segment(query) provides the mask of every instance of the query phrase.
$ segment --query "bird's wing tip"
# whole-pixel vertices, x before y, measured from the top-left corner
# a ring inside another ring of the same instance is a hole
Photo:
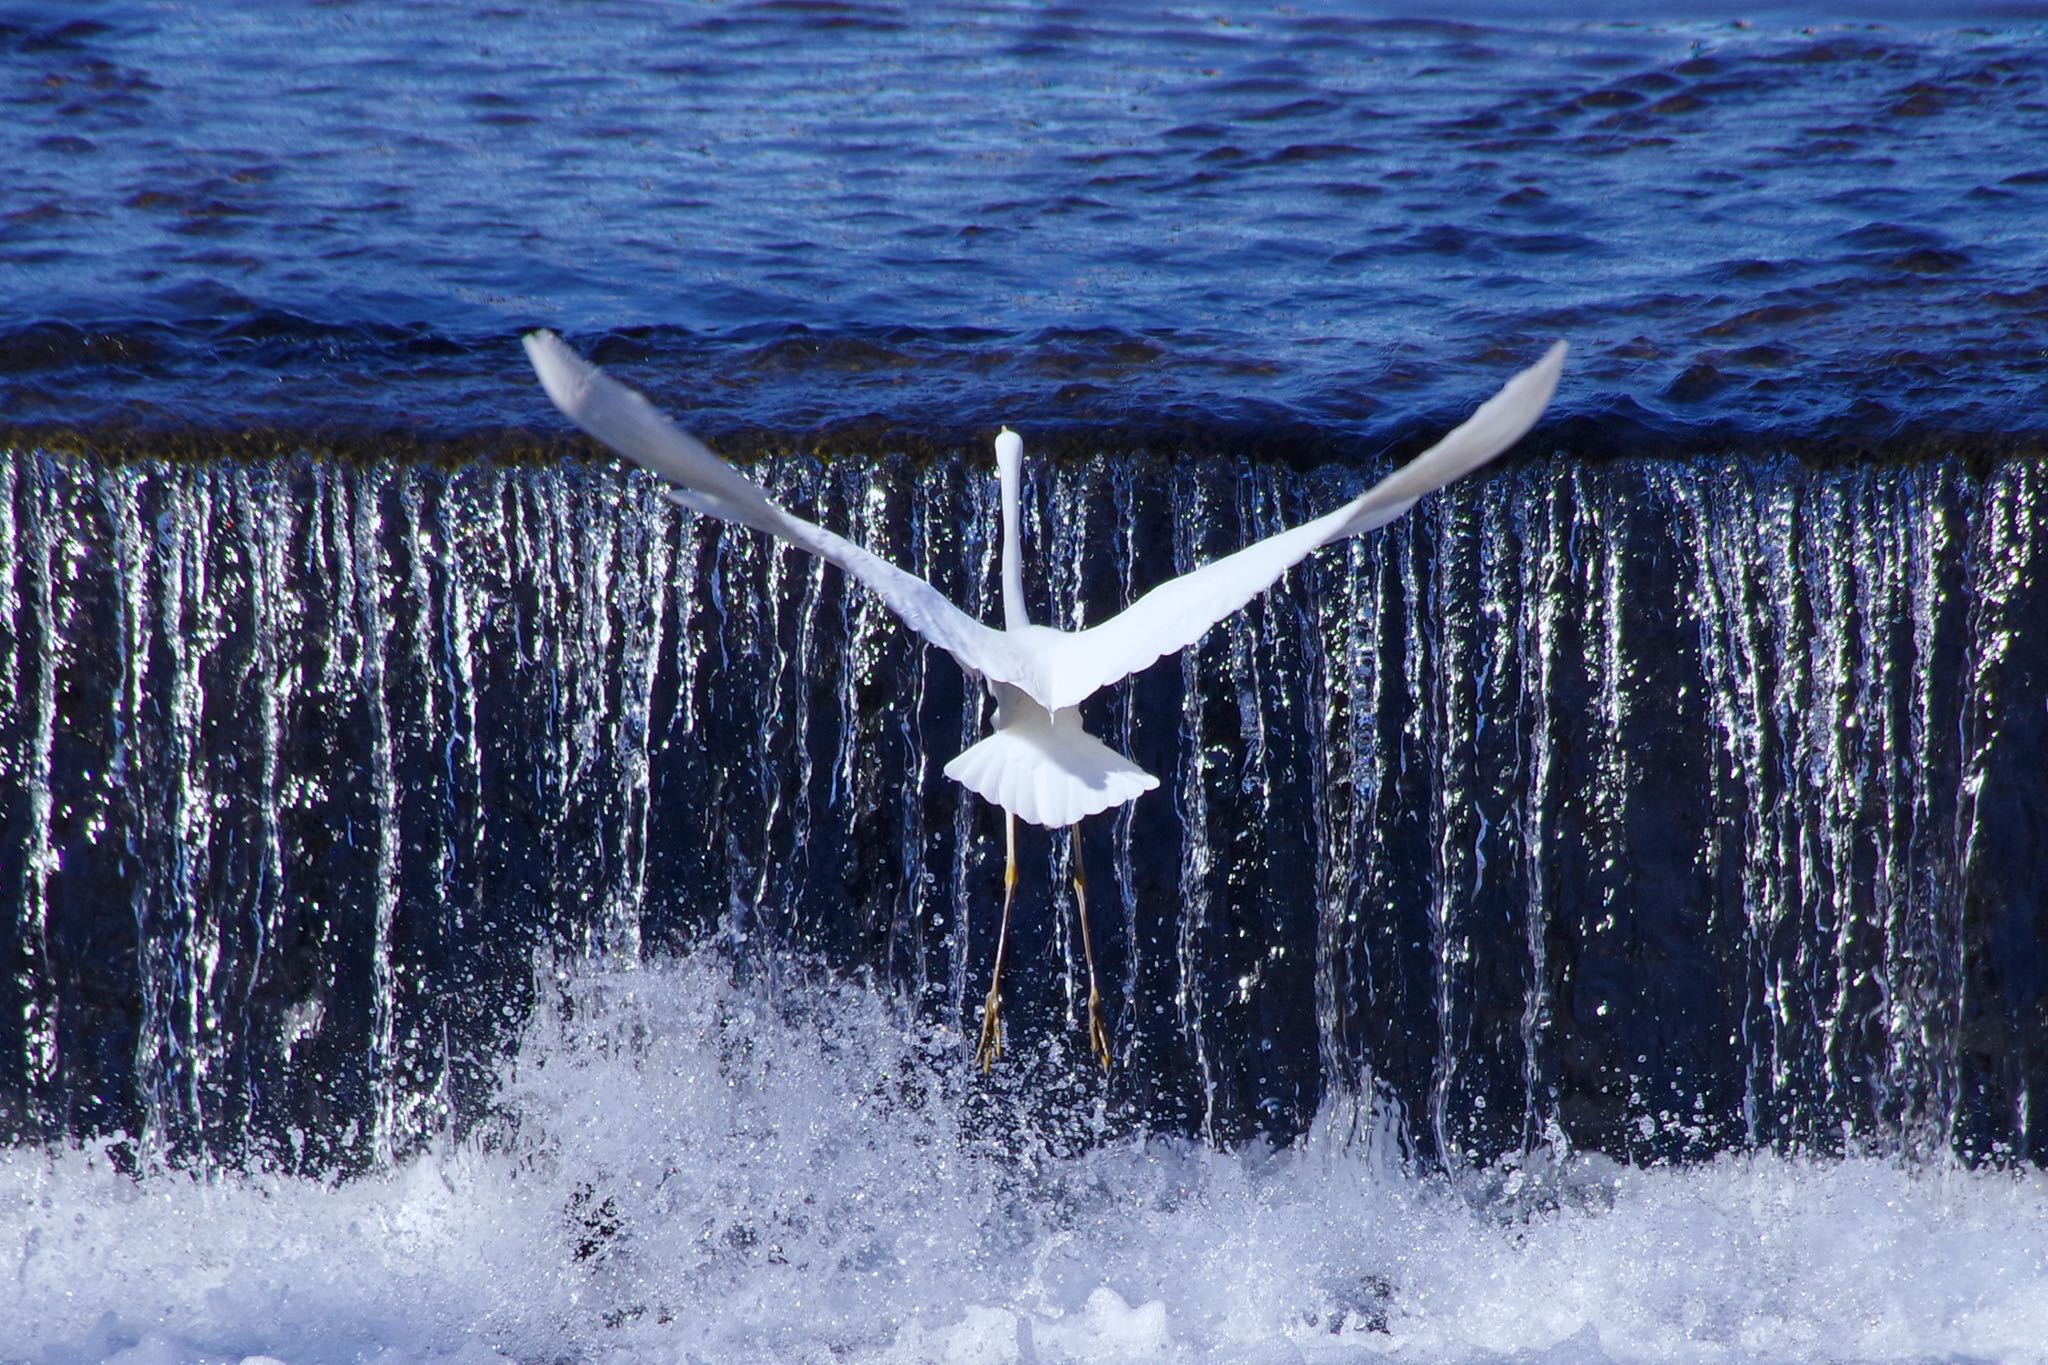
[[[579,421],[594,380],[601,372],[551,330],[535,329],[522,336],[522,345],[546,393],[562,412],[573,420]]]

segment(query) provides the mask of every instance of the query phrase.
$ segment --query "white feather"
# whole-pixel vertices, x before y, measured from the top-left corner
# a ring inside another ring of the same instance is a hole
[[[1006,679],[1021,671],[1014,641],[960,612],[931,585],[825,529],[783,509],[742,474],[670,422],[639,393],[615,381],[577,355],[551,332],[537,331],[524,337],[524,346],[550,398],[570,420],[605,445],[681,489],[683,505],[781,537],[845,570],[872,590],[912,629],[953,656],[967,670],[982,676]]]
[[[986,800],[1034,824],[1059,828],[1128,801],[1158,786],[1158,779],[1084,730],[1076,710],[1050,713],[1015,688],[997,683],[998,712],[994,732],[946,764],[944,773]]]
[[[840,567],[871,589],[911,628],[991,684],[998,700],[994,732],[946,765],[946,774],[999,806],[1041,826],[1060,827],[1133,799],[1158,785],[1158,780],[1081,729],[1076,706],[1095,692],[1193,643],[1318,547],[1381,527],[1406,512],[1419,498],[1482,466],[1524,435],[1548,406],[1567,351],[1561,340],[1441,441],[1343,507],[1162,584],[1110,620],[1075,634],[1029,624],[1024,618],[1017,504],[1022,442],[1006,428],[997,441],[1003,512],[1004,630],[994,630],[965,615],[928,583],[774,503],[754,483],[663,417],[643,396],[604,375],[547,331],[526,336],[524,345],[547,393],[565,415],[596,439],[676,486],[674,497],[691,509],[776,535]]]
[[[1198,641],[1206,632],[1270,587],[1286,570],[1323,545],[1382,527],[1404,514],[1419,498],[1479,468],[1512,445],[1535,424],[1555,391],[1567,348],[1560,340],[1533,366],[1521,373],[1430,450],[1388,475],[1351,502],[1322,517],[1273,536],[1162,584],[1109,620],[1049,644],[1042,686],[1027,689],[1046,707],[1055,710],[1076,705],[1096,691]]]

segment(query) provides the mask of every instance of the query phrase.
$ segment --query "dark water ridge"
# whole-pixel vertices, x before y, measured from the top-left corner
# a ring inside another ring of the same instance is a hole
[[[1162,777],[1161,791],[1084,828],[1119,1073],[1100,1092],[1080,1049],[1066,845],[1027,830],[1009,1013],[1020,1082],[1053,1108],[1226,1140],[1294,1136],[1335,1098],[1360,1095],[1419,1152],[1455,1167],[1566,1145],[1640,1159],[1759,1146],[2043,1160],[2048,1069],[2048,894],[2036,870],[2048,800],[2048,464],[1528,461],[1461,485],[1383,533],[1316,557],[1279,592],[1088,708],[1088,724]],[[0,468],[0,1124],[10,1138],[128,1132],[141,1156],[358,1168],[488,1112],[503,1051],[582,963],[631,964],[710,939],[797,1009],[825,975],[858,974],[958,1040],[928,1064],[964,1068],[992,946],[1003,854],[1000,817],[938,772],[984,725],[980,692],[833,570],[679,511],[611,466],[240,461],[162,465],[25,454]],[[1036,468],[1026,505],[1030,600],[1046,621],[1095,621],[1170,573],[1333,504],[1360,473],[1101,457]],[[778,497],[908,565],[986,619],[995,577],[995,481],[976,464],[782,460],[762,468]]]
[[[1350,381],[1300,374],[1208,337],[1129,333],[1106,327],[1014,337],[969,329],[933,334],[902,326],[874,336],[827,336],[779,324],[740,335],[694,336],[656,327],[575,339],[590,355],[652,395],[689,427],[737,459],[787,451],[858,457],[979,451],[1004,423],[1025,431],[1035,454],[1066,458],[1108,451],[1231,455],[1303,465],[1415,453],[1456,423],[1544,344],[1538,336],[1509,338],[1453,365],[1451,380],[1398,356]],[[142,459],[317,453],[363,458],[524,459],[593,450],[545,403],[513,335],[458,343],[424,328],[321,325],[289,315],[255,314],[236,321],[91,331],[60,321],[0,333],[0,376],[9,384],[0,445]],[[1724,397],[1686,402],[1601,387],[1614,368],[1580,350],[1535,443],[1581,456],[1795,453],[1807,460],[1991,457],[2048,452],[2048,408],[2027,384],[2000,395],[1978,369],[1950,374],[1935,356],[1882,356],[1858,374],[1761,374],[1724,357],[1696,359],[1678,381]],[[1795,404],[1782,401],[1786,386],[1809,388]]]
[[[1076,449],[1298,447],[1364,458],[1454,414],[1557,335],[1577,347],[1560,417],[1579,424],[1571,448],[1932,453],[2039,446],[2048,391],[2048,93],[2040,16],[1991,6],[1931,23],[1844,24],[1776,10],[1755,22],[1599,22],[1566,4],[1467,22],[1379,19],[1309,7],[1223,19],[1135,6],[638,5],[440,12],[410,6],[221,6],[187,12],[117,2],[17,9],[0,29],[0,161],[13,171],[0,212],[0,429],[12,442],[171,453],[205,446],[471,450],[559,430],[522,372],[514,339],[531,325],[560,328],[741,447],[946,448],[1003,422],[1071,435]]]

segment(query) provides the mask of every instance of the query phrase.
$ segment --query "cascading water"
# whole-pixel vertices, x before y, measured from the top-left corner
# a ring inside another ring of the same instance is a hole
[[[1453,1170],[1548,1146],[1640,1158],[1758,1146],[2042,1159],[2048,975],[2035,951],[2048,901],[2031,873],[2048,748],[2048,478],[2036,461],[1807,467],[1790,461],[1578,462],[1532,458],[1434,500],[1387,531],[1325,553],[1195,648],[1091,704],[1088,722],[1164,778],[1163,791],[1085,829],[1100,958],[1122,1067],[1101,1096],[1119,1122],[1231,1140],[1299,1134],[1348,1094]],[[937,773],[983,724],[981,691],[818,563],[685,514],[613,468],[276,461],[129,465],[29,452],[0,463],[0,890],[7,899],[0,1116],[8,1138],[128,1134],[128,1160],[373,1168],[489,1113],[506,1049],[589,965],[628,966],[707,940],[790,998],[832,973],[870,977],[911,1016],[971,1035],[999,907],[1000,820]],[[1026,513],[1040,620],[1096,622],[1163,577],[1336,502],[1359,476],[1106,457],[1037,467]],[[993,478],[951,459],[762,466],[776,496],[906,564],[984,616],[993,579]],[[1027,830],[1011,1040],[1074,1069],[1077,961],[1064,849]]]

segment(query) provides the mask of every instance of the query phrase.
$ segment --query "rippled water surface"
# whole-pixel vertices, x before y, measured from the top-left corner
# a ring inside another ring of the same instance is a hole
[[[135,432],[147,445],[183,433],[442,442],[515,427],[557,433],[510,340],[542,322],[580,336],[717,433],[867,447],[944,440],[1000,421],[1121,441],[1353,451],[1443,417],[1554,335],[1579,348],[1561,408],[1583,444],[1920,449],[2038,434],[2048,386],[2048,110],[2040,13],[1987,7],[1946,22],[1828,23],[1800,13],[1646,23],[1554,3],[1512,20],[1410,21],[1315,5],[1219,11],[1133,6],[743,4],[186,6],[107,3],[16,7],[1,24],[0,418],[17,431]]]

